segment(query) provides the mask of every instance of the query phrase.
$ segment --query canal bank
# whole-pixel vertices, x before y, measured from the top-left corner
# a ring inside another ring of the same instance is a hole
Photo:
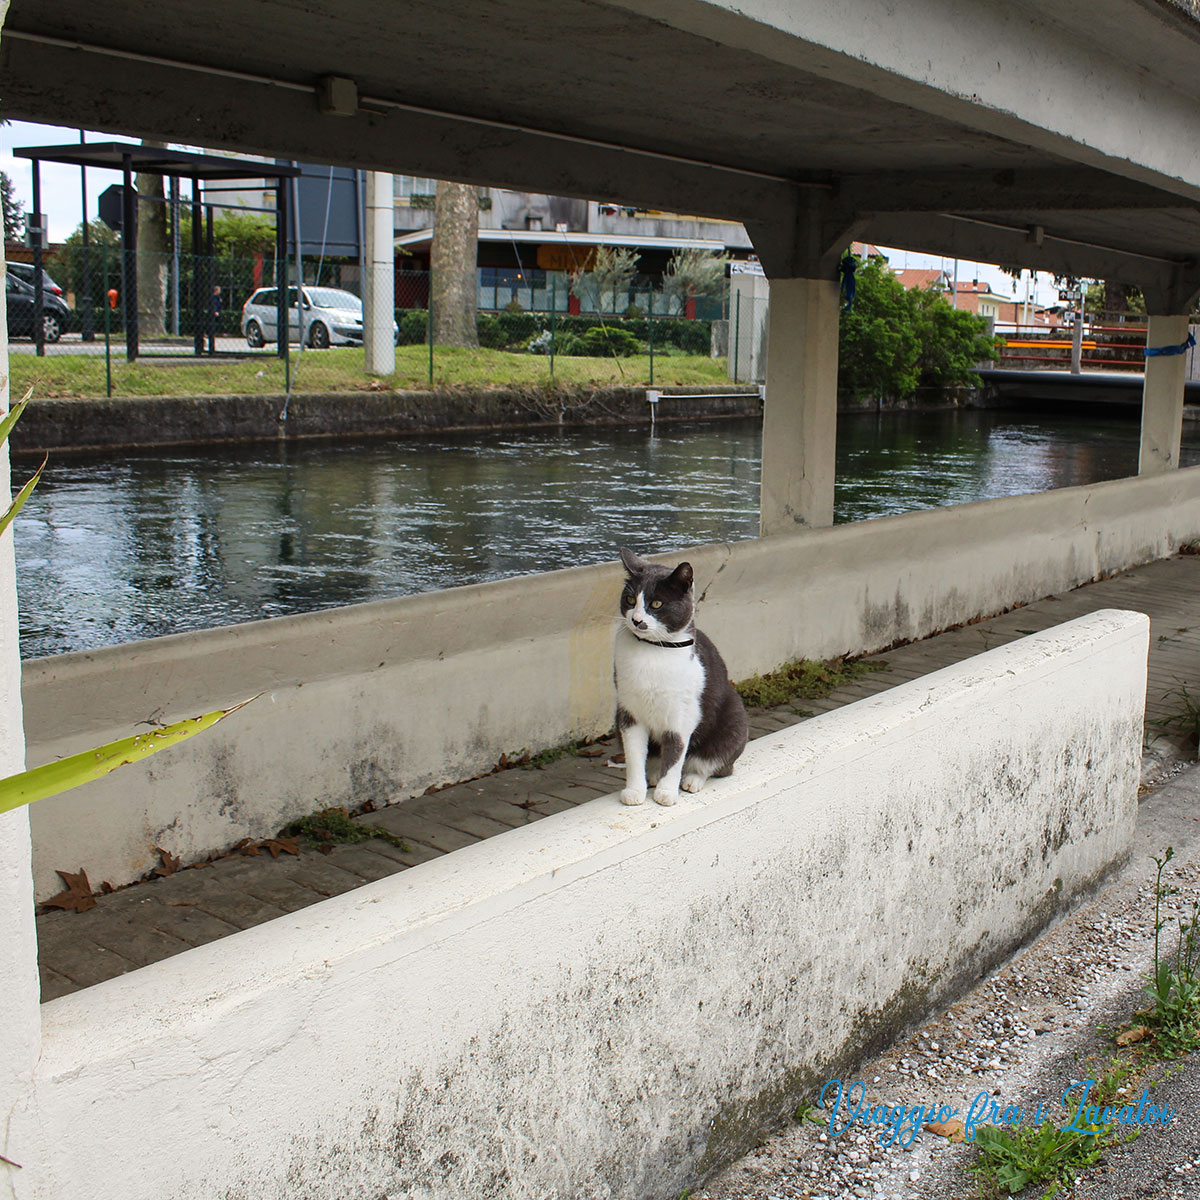
[[[656,390],[644,386],[546,389],[537,387],[443,388],[420,391],[398,391],[369,388],[360,391],[284,394],[85,398],[36,395],[10,440],[14,457],[66,452],[84,452],[321,439],[382,437],[561,426],[639,425],[659,421],[685,421],[760,416],[763,404],[759,389],[732,384],[718,387],[678,387]],[[1011,407],[1011,401],[978,388],[927,389],[909,404],[880,406],[880,411],[928,411]],[[874,406],[846,403],[839,406],[841,414],[875,411]]]

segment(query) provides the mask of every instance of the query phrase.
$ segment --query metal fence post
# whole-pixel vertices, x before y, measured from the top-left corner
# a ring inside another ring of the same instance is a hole
[[[102,243],[102,299],[105,321],[106,396],[110,399],[112,395],[111,346],[111,312],[112,306],[109,299],[108,274],[108,262],[107,249]]]
[[[556,275],[552,272],[550,278],[551,289],[550,294],[550,325],[551,337],[549,349],[550,360],[549,366],[552,379],[554,374],[556,327]]]
[[[428,371],[428,380],[431,387],[434,383],[434,341],[433,318],[433,278],[431,270],[430,277],[427,322],[427,338],[429,350]]]
[[[648,294],[648,339],[649,361],[649,384],[653,387],[654,381],[654,328],[653,285],[652,282]],[[652,407],[652,426],[653,424],[653,411]]]
[[[741,293],[739,289],[735,294],[735,309],[733,355],[733,379],[735,383],[739,381],[738,356],[740,337],[740,311]]]

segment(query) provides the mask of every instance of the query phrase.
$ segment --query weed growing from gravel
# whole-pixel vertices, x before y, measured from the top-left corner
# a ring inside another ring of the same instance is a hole
[[[1154,952],[1153,973],[1144,989],[1153,1006],[1142,1015],[1154,1031],[1157,1047],[1164,1057],[1175,1057],[1200,1048],[1200,943],[1196,937],[1200,917],[1200,900],[1195,900],[1187,919],[1167,918],[1162,915],[1162,902],[1179,892],[1179,888],[1163,881],[1164,870],[1173,858],[1173,848],[1169,846],[1162,857],[1153,857],[1157,868],[1155,887]],[[1172,919],[1176,925],[1176,945],[1173,957],[1163,951],[1161,935]]]
[[[837,688],[861,676],[887,668],[887,663],[837,658],[823,662],[804,659],[792,660],[772,672],[754,676],[735,684],[735,689],[747,705],[754,707],[772,707],[803,698],[815,699],[827,696]]]
[[[1184,683],[1180,682],[1178,687],[1163,694],[1164,701],[1175,697],[1176,703],[1167,716],[1149,721],[1148,724],[1164,732],[1175,732],[1183,735],[1185,742],[1195,745],[1200,745],[1200,698],[1192,694]]]
[[[352,819],[345,808],[331,807],[291,823],[281,833],[293,837],[303,836],[310,845],[327,853],[337,844],[355,844],[379,838],[403,851],[409,851],[410,847],[403,839],[378,826],[366,824]]]
[[[991,1186],[994,1194],[1013,1195],[1034,1183],[1049,1185],[1043,1194],[1043,1200],[1053,1196],[1062,1188],[1071,1186],[1081,1172],[1098,1161],[1105,1147],[1119,1140],[1110,1126],[1097,1126],[1089,1133],[1058,1129],[1048,1121],[1037,1128],[983,1126],[976,1131],[975,1143],[979,1151],[978,1161],[970,1168]]]

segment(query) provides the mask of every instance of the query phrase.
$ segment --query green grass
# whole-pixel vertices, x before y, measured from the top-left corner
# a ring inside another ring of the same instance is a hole
[[[603,387],[644,385],[649,379],[649,356],[643,355],[624,359],[556,357],[552,376],[547,357],[486,349],[437,348],[435,352],[434,387]],[[130,365],[114,341],[112,365],[113,396],[216,395],[281,394],[285,389],[284,363],[271,354],[241,359],[179,357],[163,361],[147,355]],[[309,392],[380,390],[420,390],[430,388],[427,346],[401,346],[396,349],[396,374],[378,379],[365,374],[363,349],[356,347],[304,352],[298,361],[292,353],[293,391]],[[11,386],[21,391],[33,384],[37,398],[93,398],[106,396],[105,357],[50,353],[41,359],[29,354],[10,355]],[[655,356],[655,385],[729,386],[725,360],[699,355]]]
[[[866,674],[887,669],[887,664],[881,661],[871,662],[838,658],[824,662],[804,659],[792,660],[770,673],[753,676],[734,685],[744,702],[750,707],[772,707],[805,698],[814,699],[827,696],[837,688]]]
[[[1165,717],[1149,720],[1146,724],[1165,732],[1172,732],[1181,735],[1185,743],[1200,743],[1200,698],[1190,693],[1186,685],[1180,682],[1178,687],[1164,694],[1163,700],[1170,700],[1174,697],[1175,702]]]

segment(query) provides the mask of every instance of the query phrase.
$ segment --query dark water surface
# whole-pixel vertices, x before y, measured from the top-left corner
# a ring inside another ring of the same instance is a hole
[[[53,460],[15,526],[23,656],[38,656],[613,559],[622,543],[647,552],[757,535],[761,432],[758,421],[741,420],[631,428],[575,429],[131,454]],[[1076,412],[1056,416],[962,411],[850,415],[839,418],[836,517],[839,522],[1120,477],[1136,472],[1138,420]],[[1184,466],[1200,461],[1200,439],[1185,425]]]

